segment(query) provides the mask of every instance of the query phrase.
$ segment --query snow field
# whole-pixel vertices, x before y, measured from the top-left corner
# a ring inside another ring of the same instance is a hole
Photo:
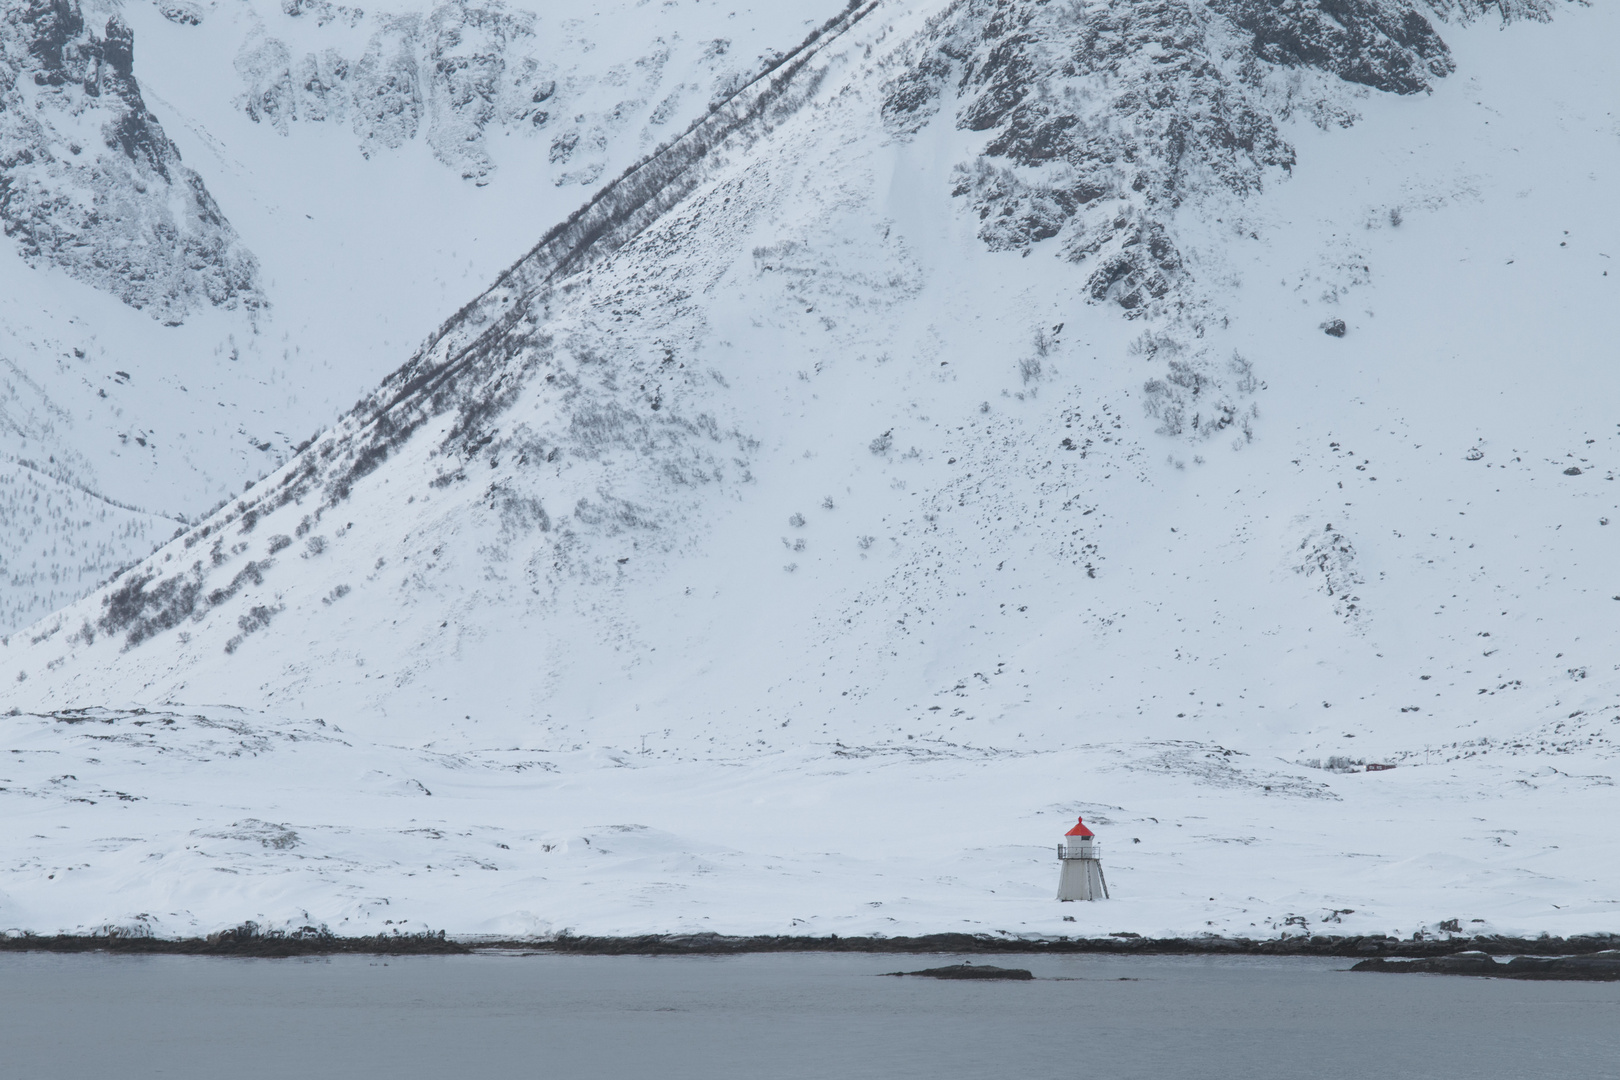
[[[1613,926],[1614,864],[1589,857],[1603,843],[1613,786],[1589,751],[1551,758],[1513,751],[1411,758],[1388,772],[1328,772],[1199,742],[1117,742],[1036,753],[913,741],[861,747],[826,745],[740,757],[683,758],[631,748],[513,747],[450,754],[362,741],[335,725],[210,709],[12,717],[1,763],[8,822],[0,881],[0,927],[44,933],[126,932],[197,936],[250,919],[271,930],[323,925],[341,935],[440,930],[464,937],[664,933],[899,935],[950,932],[1032,935],[1443,934],[1450,919],[1465,933],[1574,934]],[[1111,901],[1057,904],[1055,845],[1079,812],[1100,834]],[[1053,793],[1078,791],[1090,801],[1048,801]]]

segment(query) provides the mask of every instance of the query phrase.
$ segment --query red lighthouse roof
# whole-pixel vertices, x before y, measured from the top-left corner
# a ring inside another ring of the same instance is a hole
[[[1077,824],[1065,834],[1066,836],[1083,837],[1093,837],[1095,834],[1083,824],[1083,818],[1077,818]]]

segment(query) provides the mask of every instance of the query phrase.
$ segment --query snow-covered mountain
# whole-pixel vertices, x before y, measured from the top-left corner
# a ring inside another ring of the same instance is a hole
[[[113,582],[0,645],[15,722],[15,788],[42,824],[72,813],[85,842],[11,838],[6,921],[31,928],[128,923],[138,909],[167,932],[249,917],[373,930],[385,921],[499,933],[697,928],[849,933],[975,927],[1023,932],[1269,933],[1289,926],[1403,934],[1461,917],[1513,931],[1613,929],[1612,841],[1578,824],[1610,805],[1617,712],[1613,348],[1608,339],[1620,221],[1609,194],[1620,160],[1611,7],[1540,4],[867,1],[794,28],[751,76],[702,93],[668,137],[539,239],[348,412],[278,469]],[[573,90],[521,59],[547,39],[537,23],[442,15],[372,23],[334,6],[243,37],[232,116],[280,139],[337,142],[357,170],[414,147],[446,182],[492,192],[527,167],[572,170],[545,134],[521,164],[490,151]],[[1045,850],[1076,810],[1107,819],[1121,903],[1057,910]],[[386,62],[417,126],[378,127],[356,102]],[[47,874],[58,851],[76,859],[72,891]],[[504,61],[444,64],[501,39]],[[279,265],[255,246],[274,316]],[[120,854],[100,860],[83,844],[116,830]],[[692,71],[712,52],[681,24]]]
[[[774,42],[796,39],[837,7],[831,0],[730,6],[597,3],[585,14],[555,5],[445,4],[378,10],[253,0],[157,4],[30,0],[0,14],[0,217],[7,237],[0,270],[0,631],[22,626],[84,594],[284,461],[393,369],[443,319],[587,198],[601,176],[616,174],[757,68]]]

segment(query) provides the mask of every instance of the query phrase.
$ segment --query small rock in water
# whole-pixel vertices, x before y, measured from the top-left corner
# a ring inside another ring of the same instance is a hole
[[[886,973],[893,976],[916,976],[940,979],[988,979],[1011,980],[1031,980],[1035,977],[1027,969],[1016,969],[991,966],[976,966],[968,963],[909,972]]]

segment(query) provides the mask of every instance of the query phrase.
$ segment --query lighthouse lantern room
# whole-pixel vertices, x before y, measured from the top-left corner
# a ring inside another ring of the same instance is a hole
[[[1078,818],[1076,824],[1065,836],[1065,842],[1058,847],[1061,870],[1058,897],[1060,901],[1088,901],[1108,898],[1108,892],[1100,861],[1100,845],[1092,831],[1084,823],[1083,818]]]

